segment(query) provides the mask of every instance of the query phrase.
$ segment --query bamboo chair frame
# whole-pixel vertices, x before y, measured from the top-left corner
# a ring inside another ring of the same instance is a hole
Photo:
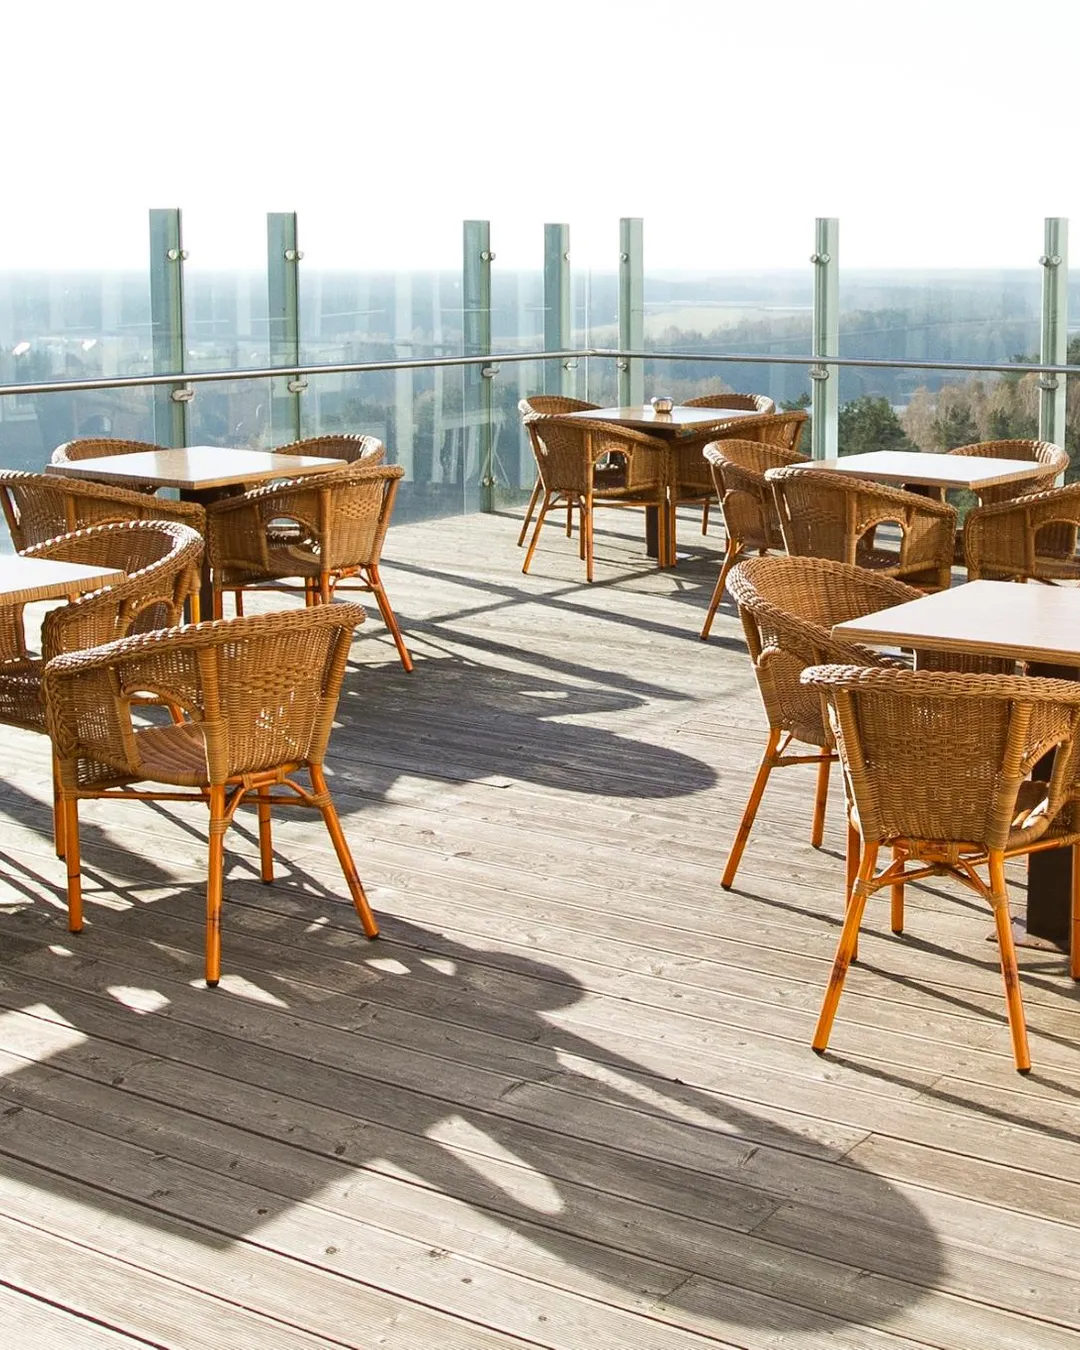
[[[319,474],[275,482],[211,504],[207,509],[207,544],[214,599],[214,617],[221,618],[224,592],[231,592],[241,613],[243,590],[253,588],[296,594],[299,588],[288,584],[289,578],[303,578],[305,604],[329,604],[338,588],[372,593],[406,673],[414,667],[380,574],[380,558],[404,467],[372,463],[368,458]]]
[[[967,515],[963,530],[964,557],[969,579],[1033,580],[1051,583],[1080,580],[1080,559],[1077,555],[1078,534],[1080,530],[1080,482],[975,508]]]
[[[576,506],[580,516],[580,556],[585,563],[587,582],[594,580],[594,508],[598,505],[610,506],[657,507],[659,524],[659,557],[662,567],[669,556],[667,493],[669,445],[663,441],[639,431],[592,419],[534,415],[526,419],[535,450],[543,495],[522,569],[524,574],[529,571],[550,506],[563,502],[570,513]],[[620,456],[626,463],[617,485],[598,477],[598,466],[610,456]]]
[[[700,635],[706,641],[725,590],[728,574],[743,552],[753,549],[760,554],[784,551],[784,543],[773,492],[765,477],[766,470],[806,461],[806,456],[778,445],[726,437],[705,447],[702,455],[712,474],[715,492],[720,501],[726,530],[726,548],[720,571]]]
[[[737,602],[750,657],[769,726],[767,742],[720,881],[723,889],[731,888],[772,771],[801,764],[817,764],[818,770],[811,830],[811,846],[821,846],[831,765],[837,757],[831,729],[826,723],[820,698],[808,692],[799,681],[803,669],[828,661],[895,668],[899,663],[881,653],[831,636],[832,625],[916,598],[922,593],[912,587],[853,565],[815,558],[762,557],[738,563],[729,575],[730,592]],[[847,851],[848,885],[853,881],[858,859],[858,840],[849,826]],[[793,742],[815,747],[814,754],[788,753]]]
[[[345,603],[215,621],[136,636],[49,661],[44,678],[48,725],[55,747],[66,838],[68,923],[71,932],[81,932],[83,921],[78,809],[80,801],[95,799],[195,801],[210,809],[204,977],[211,988],[220,981],[225,832],[245,800],[257,808],[261,881],[274,881],[270,809],[280,805],[303,805],[317,810],[324,821],[363,930],[370,939],[378,936],[378,925],[368,903],[326,781],[323,765],[354,630],[365,616],[359,604]],[[185,712],[185,721],[170,726],[135,727],[131,709],[146,689]]]
[[[773,488],[785,546],[789,555],[822,557],[850,563],[910,582],[924,590],[945,589],[950,583],[955,548],[957,513],[953,506],[893,487],[810,465],[767,470],[766,479]],[[880,525],[892,525],[900,530],[899,552],[878,549],[874,533]]]
[[[843,664],[805,669],[801,678],[807,690],[825,696],[853,816],[861,837],[862,855],[812,1044],[816,1052],[824,1054],[869,895],[887,887],[891,891],[891,930],[902,934],[904,886],[927,876],[952,876],[989,901],[995,923],[1015,1065],[1024,1074],[1032,1067],[1008,906],[1004,861],[1048,848],[1072,847],[1070,974],[1080,979],[1080,832],[1076,815],[1080,785],[1080,683],[1024,676],[857,668]],[[1055,752],[1049,781],[1024,781],[1049,753]],[[891,848],[892,860],[878,871],[877,860],[881,847]]]
[[[523,546],[531,522],[543,491],[542,482],[539,472],[539,454],[535,434],[530,424],[531,420],[536,417],[567,414],[571,412],[597,410],[601,405],[563,395],[534,395],[519,401],[518,406],[537,466],[537,474],[518,537],[517,546]],[[572,509],[568,507],[567,518],[567,537],[572,533]]]
[[[1048,490],[1054,486],[1056,478],[1068,469],[1070,461],[1067,451],[1053,443],[1032,439],[1015,439],[981,442],[954,448],[944,453],[955,456],[1025,460],[1043,463],[1047,469],[1046,474],[1019,482],[976,489],[982,506],[1008,501]]]

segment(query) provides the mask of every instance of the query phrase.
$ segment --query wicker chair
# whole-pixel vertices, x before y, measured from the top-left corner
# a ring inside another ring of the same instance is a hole
[[[715,395],[689,402],[686,406],[755,410],[759,415],[725,422],[720,415],[716,423],[688,427],[676,436],[670,490],[672,509],[673,552],[675,509],[681,505],[700,505],[702,510],[702,535],[707,534],[711,505],[716,499],[715,479],[703,453],[706,446],[718,440],[736,439],[776,445],[795,451],[808,415],[804,411],[776,414],[771,400],[759,395]],[[754,409],[754,403],[768,404],[769,408]]]
[[[157,444],[130,440],[90,437],[70,441],[60,445],[52,452],[51,459],[52,464],[67,464],[93,458],[136,453],[157,452],[167,448]],[[142,492],[152,495],[157,491],[157,483],[140,483],[136,480],[130,484],[130,490]]]
[[[240,610],[242,591],[248,587],[284,591],[296,589],[284,583],[291,578],[303,578],[306,603],[329,603],[343,578],[357,578],[356,588],[373,594],[406,671],[412,671],[412,662],[380,576],[380,558],[403,468],[361,461],[315,475],[276,482],[211,504],[207,511],[207,546],[213,587],[215,616],[221,618],[223,592],[232,591]]]
[[[161,521],[137,521],[96,526],[59,537],[27,550],[27,556],[115,568],[127,576],[47,612],[41,627],[41,657],[29,655],[19,609],[4,609],[3,651],[0,655],[0,723],[44,733],[47,727],[42,696],[42,672],[47,661],[57,655],[96,646],[130,634],[180,623],[185,599],[198,589],[203,548],[202,536],[183,524]],[[62,815],[54,811],[55,845],[60,857],[64,852]]]
[[[545,416],[526,419],[535,449],[543,497],[522,569],[528,573],[548,510],[559,501],[579,510],[581,519],[580,554],[586,564],[587,581],[593,582],[593,517],[595,505],[657,507],[659,520],[659,557],[662,565],[668,557],[666,475],[667,444],[639,431],[592,419]],[[597,472],[598,462],[617,455],[626,463],[616,482],[607,481]]]
[[[898,663],[874,651],[832,637],[830,630],[835,624],[917,598],[921,592],[905,584],[852,565],[814,558],[763,557],[744,561],[731,570],[729,585],[738,607],[769,727],[768,741],[720,883],[730,889],[772,770],[798,764],[818,764],[818,774],[811,837],[813,847],[821,845],[831,762],[836,758],[831,732],[823,720],[822,701],[798,682],[802,670],[826,660],[891,667]],[[857,838],[848,830],[848,874],[850,883],[858,857]],[[813,746],[817,752],[810,755],[786,753],[792,741]]]
[[[1080,482],[1034,494],[978,507],[968,513],[963,530],[964,555],[969,579],[1033,580],[1051,582],[1080,579],[1080,559],[1077,555],[1078,531],[1080,527]]]
[[[374,436],[355,434],[337,434],[303,439],[280,446],[273,447],[271,453],[275,454],[335,458],[351,463],[363,462],[371,467],[385,462],[386,448],[383,442]]]
[[[945,875],[964,882],[990,903],[995,921],[1016,1069],[1026,1073],[1031,1063],[1021,1000],[1004,871],[1004,859],[1052,847],[1073,846],[1071,974],[1080,977],[1080,834],[1075,817],[1080,780],[1080,684],[1071,681],[1000,675],[923,672],[827,666],[805,670],[801,679],[808,693],[827,695],[834,732],[862,838],[862,857],[812,1046],[824,1053],[868,896],[886,886],[892,891],[892,931],[903,931],[903,885],[926,876]],[[1056,749],[1049,781],[1024,781],[1045,755]],[[891,863],[878,872],[877,858],[882,845],[892,849]]]
[[[1069,465],[1069,456],[1066,450],[1052,443],[1027,439],[984,442],[958,447],[945,453],[950,455],[972,457],[1000,458],[1038,462],[1046,465],[1048,473],[1025,481],[978,489],[981,505],[995,504],[1053,488],[1057,477],[1065,472]]]
[[[0,500],[15,549],[20,552],[63,534],[96,525],[137,520],[166,520],[184,524],[200,533],[205,530],[205,511],[198,504],[167,499],[59,474],[40,474],[8,470],[0,472]]]
[[[277,803],[314,807],[324,820],[365,933],[374,938],[379,931],[360,882],[325,780],[323,764],[354,629],[364,618],[361,606],[346,603],[206,623],[137,636],[50,661],[44,676],[48,726],[54,742],[65,823],[69,926],[74,933],[82,929],[82,907],[78,809],[80,800],[104,798],[192,799],[210,806],[205,976],[212,988],[220,979],[220,932],[225,832],[241,802],[249,798],[257,808],[262,881],[273,881],[270,808]],[[188,720],[164,726],[136,726],[131,716],[131,692],[148,689],[185,710]],[[164,789],[130,787],[145,782],[164,785]]]
[[[727,536],[726,549],[720,572],[700,635],[703,641],[708,638],[715,615],[722,598],[728,573],[743,551],[754,549],[761,553],[784,550],[784,543],[772,488],[764,476],[767,470],[807,460],[799,452],[768,443],[725,438],[705,447],[703,456],[712,473],[716,495],[720,498]]]
[[[928,591],[949,586],[955,543],[957,513],[953,507],[904,490],[833,471],[809,466],[769,469],[765,474],[774,491],[785,545],[789,555],[821,557],[851,563],[897,577]],[[895,525],[900,531],[898,551],[879,548],[875,535],[880,525]]]
[[[540,453],[530,423],[537,416],[564,415],[571,412],[595,410],[599,405],[567,396],[555,395],[534,395],[519,401],[518,408],[529,436],[531,447],[538,466]],[[541,478],[538,472],[526,510],[517,542],[520,548],[524,543],[527,532],[543,490]],[[568,506],[567,519],[567,535],[572,532],[572,508]]]

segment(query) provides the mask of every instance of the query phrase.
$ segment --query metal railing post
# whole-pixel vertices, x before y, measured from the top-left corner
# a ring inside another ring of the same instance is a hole
[[[465,221],[463,229],[463,316],[464,356],[490,355],[491,350],[491,265],[494,259],[490,246],[490,223],[486,221]],[[480,511],[494,511],[494,490],[492,419],[492,379],[497,369],[492,366],[470,365],[465,367],[463,378],[463,447],[461,471],[463,492],[468,479],[470,444],[475,444]]]
[[[1068,221],[1064,218],[1046,218],[1044,226],[1044,253],[1038,258],[1043,270],[1041,317],[1040,363],[1048,365],[1066,365],[1068,341],[1067,313],[1068,301]],[[1042,374],[1039,379],[1039,438],[1063,447],[1065,443],[1067,378],[1052,374]]]
[[[643,222],[641,218],[620,218],[619,284],[618,311],[619,349],[623,351],[640,351],[644,349],[643,274]],[[618,384],[620,406],[640,405],[644,400],[643,362],[636,358],[618,360],[619,379]]]
[[[544,351],[565,351],[570,348],[572,320],[569,254],[569,225],[547,223],[544,228]],[[547,394],[570,396],[574,391],[574,367],[567,359],[557,362],[544,362],[543,388]]]
[[[299,263],[303,256],[297,245],[297,217],[295,211],[267,214],[267,267],[269,334],[269,362],[271,366],[295,367],[300,364],[299,304],[298,274]],[[300,397],[308,385],[303,376],[271,381],[271,433],[274,444],[300,439],[302,434],[302,417]]]
[[[815,249],[810,258],[814,271],[812,355],[817,359],[810,369],[812,392],[812,455],[814,459],[832,458],[838,454],[838,415],[839,409],[838,366],[826,363],[823,358],[839,356],[838,218],[817,218],[815,225]]]
[[[155,374],[176,374],[182,378],[175,384],[155,386],[153,394],[154,439],[159,444],[171,447],[183,447],[187,442],[187,404],[193,396],[193,390],[183,382],[185,341],[184,331],[183,264],[188,255],[182,246],[181,213],[178,209],[151,209],[150,214],[150,282],[153,370]]]

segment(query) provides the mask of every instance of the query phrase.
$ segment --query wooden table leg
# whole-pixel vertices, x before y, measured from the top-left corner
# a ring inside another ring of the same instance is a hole
[[[659,509],[655,506],[646,506],[645,511],[645,543],[647,556],[651,558],[659,558]]]

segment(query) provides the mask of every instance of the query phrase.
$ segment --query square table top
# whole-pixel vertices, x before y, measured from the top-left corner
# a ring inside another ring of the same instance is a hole
[[[809,462],[806,467],[821,468],[900,485],[908,483],[945,488],[968,488],[974,490],[1007,484],[1046,475],[1048,466],[1036,461],[904,451],[875,451]]]
[[[1080,589],[987,580],[976,580],[833,626],[833,635],[871,646],[908,646],[923,650],[968,652],[1047,664],[1080,665]]]
[[[63,464],[48,464],[45,472],[77,477],[86,476],[95,481],[123,485],[133,480],[186,490],[205,490],[273,479],[299,476],[342,467],[344,461],[339,458],[293,455],[223,447],[193,446],[184,448],[95,457]]]
[[[17,554],[0,556],[0,604],[17,605],[90,591],[107,582],[122,579],[126,573],[117,569],[71,563],[54,559],[29,558]]]
[[[581,410],[564,415],[570,418],[604,421],[657,435],[675,436],[681,430],[710,423],[723,423],[749,417],[759,418],[763,415],[755,410],[711,408],[696,406],[675,405],[669,413],[658,412],[650,405],[634,405],[628,406]]]

